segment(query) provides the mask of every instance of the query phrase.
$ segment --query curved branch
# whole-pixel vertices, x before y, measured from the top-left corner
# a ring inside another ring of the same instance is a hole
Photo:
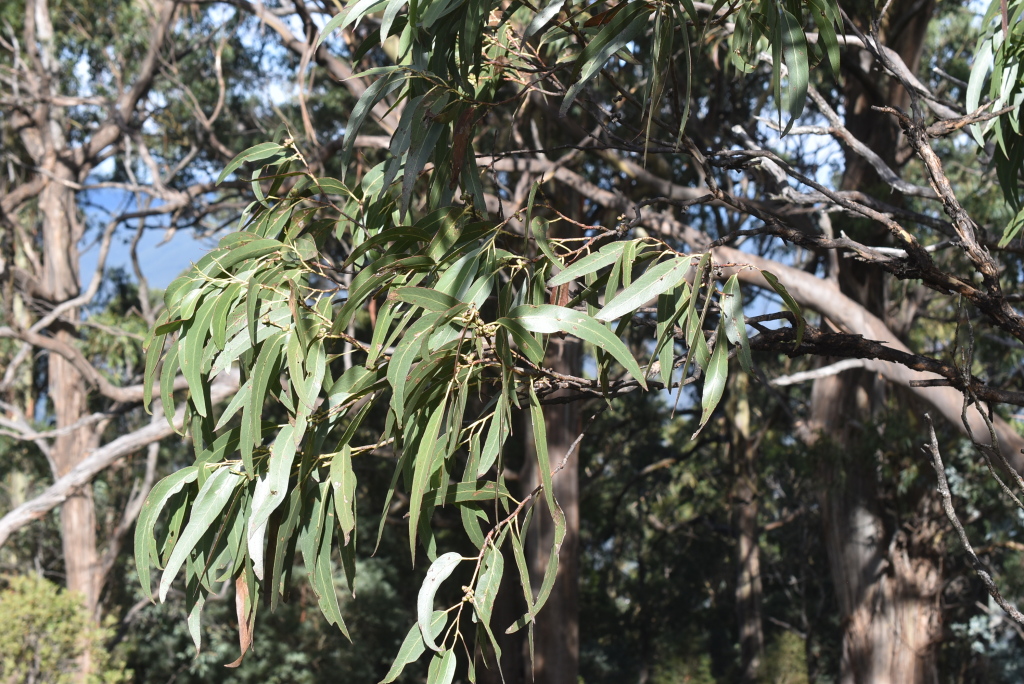
[[[140,402],[143,397],[143,384],[124,387],[114,385],[95,368],[78,349],[53,338],[30,331],[19,331],[3,325],[0,329],[0,338],[19,339],[31,345],[60,355],[72,364],[85,380],[89,384],[106,397],[119,402]],[[182,376],[175,379],[174,390],[183,389],[188,386]]]
[[[181,405],[174,415],[174,426],[163,420],[155,421],[140,429],[120,437],[95,450],[49,487],[40,495],[10,511],[0,519],[0,547],[2,547],[13,533],[32,522],[41,518],[63,502],[105,469],[120,459],[172,434],[182,426],[185,410]],[[238,391],[238,378],[233,376],[220,376],[211,387],[211,400],[215,402],[222,401]]]

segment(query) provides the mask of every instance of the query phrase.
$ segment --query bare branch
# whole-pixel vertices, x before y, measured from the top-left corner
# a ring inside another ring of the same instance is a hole
[[[181,427],[185,411],[182,405],[174,415],[174,426],[163,420],[153,422],[145,427],[120,437],[95,450],[72,468],[67,474],[60,478],[40,495],[10,511],[0,519],[0,548],[4,545],[12,534],[33,521],[41,518],[64,501],[101,472],[121,458],[141,449],[172,434]],[[211,387],[211,399],[215,402],[222,401],[238,391],[238,376],[221,376]]]
[[[931,454],[933,468],[935,469],[938,482],[938,488],[942,502],[942,507],[947,518],[954,527],[967,554],[971,565],[991,596],[1013,621],[1019,625],[1024,626],[1024,616],[1015,605],[1006,600],[1002,595],[990,574],[975,552],[964,529],[957,516],[952,503],[952,498],[941,457],[934,428],[929,414],[925,412],[925,417],[929,430],[929,443],[924,446],[924,450]]]

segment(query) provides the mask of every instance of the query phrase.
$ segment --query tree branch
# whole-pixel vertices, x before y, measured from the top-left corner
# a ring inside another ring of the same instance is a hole
[[[0,519],[0,547],[2,547],[13,533],[35,520],[39,519],[58,506],[98,474],[118,460],[172,434],[182,426],[185,410],[182,405],[174,414],[174,426],[163,420],[155,421],[140,429],[120,437],[95,450],[55,482],[40,495],[10,511]],[[211,401],[220,402],[238,391],[238,377],[221,375],[211,386]]]

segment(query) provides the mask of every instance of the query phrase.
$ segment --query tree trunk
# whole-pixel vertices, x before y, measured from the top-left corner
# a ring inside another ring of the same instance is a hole
[[[74,297],[80,292],[78,246],[84,228],[78,219],[73,185],[79,180],[65,133],[65,123],[60,109],[40,104],[22,134],[23,143],[47,179],[38,199],[41,219],[43,269],[39,290],[48,308]],[[90,615],[98,617],[98,555],[96,545],[96,518],[91,488],[87,486],[66,501],[61,509],[61,527],[67,589],[80,593]],[[26,41],[37,62],[35,86],[40,95],[56,95],[60,86],[53,30],[47,0],[30,0],[26,5]],[[57,429],[73,425],[87,413],[87,391],[83,378],[71,364],[59,355],[51,353],[48,357],[48,393]],[[50,463],[55,479],[67,473],[97,444],[97,436],[91,428],[85,427],[56,437],[50,456]],[[53,336],[67,344],[73,344],[74,329],[58,321],[49,327]],[[90,654],[86,653],[80,659],[79,679],[85,682],[91,670]],[[64,315],[73,321],[79,313],[74,308]]]
[[[874,455],[858,447],[875,411],[884,404],[885,382],[869,372],[853,371],[815,381],[812,393],[809,440],[828,439],[832,444],[831,457],[823,458],[821,502],[826,547],[844,631],[839,681],[843,684],[920,684],[937,682],[936,644],[942,636],[942,622],[938,599],[943,584],[939,556],[931,547],[937,534],[935,497],[929,492],[920,499],[911,532],[880,504]],[[859,59],[848,61],[849,73],[842,93],[846,103],[846,125],[854,136],[863,141],[896,171],[909,157],[901,132],[893,119],[872,110],[870,106],[885,103],[909,109],[909,96],[897,82],[883,78],[878,70],[864,69]],[[898,0],[890,5],[882,31],[895,37],[889,43],[913,72],[917,69],[934,3]],[[884,320],[888,306],[885,276],[877,269],[841,259],[839,278],[841,290]],[[842,189],[864,190],[879,182],[875,170],[860,156],[847,150]],[[854,221],[838,227],[856,238],[877,245],[886,238],[882,228]],[[899,205],[899,196],[889,200]]]
[[[761,607],[763,591],[760,567],[760,554],[758,530],[759,497],[756,472],[757,448],[756,440],[752,442],[750,431],[750,409],[747,394],[748,379],[744,373],[733,375],[730,405],[730,447],[735,477],[732,494],[733,508],[733,524],[736,531],[736,580],[735,597],[741,661],[741,682],[752,683],[758,682],[764,651],[764,638]]]
[[[821,499],[827,553],[843,623],[840,684],[930,684],[938,681],[935,645],[942,639],[942,625],[939,597],[943,583],[937,543],[940,531],[937,521],[937,502],[931,491],[921,498],[913,525],[897,525],[884,518],[878,498],[875,464],[871,455],[857,451],[859,419],[871,405],[870,395],[876,380],[864,373],[852,372],[817,380],[812,395],[812,428],[834,444],[834,460],[822,468],[824,484]]]
[[[580,410],[577,402],[545,406],[544,413],[551,467],[556,469],[565,459],[565,466],[553,479],[554,494],[565,516],[566,532],[559,555],[559,565],[555,583],[547,603],[537,617],[534,638],[533,681],[537,684],[575,683],[578,679],[579,659],[579,500],[578,448],[566,459],[566,454],[581,431]],[[526,544],[532,584],[535,592],[539,589],[548,563],[554,536],[554,525],[544,505],[538,504]],[[546,367],[568,375],[578,375],[581,367],[581,344],[575,339],[560,339],[553,336],[549,343]],[[541,482],[531,442],[523,472],[524,491],[530,491]]]
[[[53,305],[73,297],[79,293],[77,241],[81,238],[74,215],[75,205],[72,190],[52,182],[39,198],[43,221],[45,284],[47,297]],[[61,508],[61,529],[67,589],[81,595],[89,615],[99,618],[99,557],[97,549],[96,518],[91,486],[87,485],[67,500]],[[87,394],[84,380],[72,364],[59,355],[52,353],[48,357],[48,392],[58,429],[73,425],[88,413]],[[98,435],[87,426],[56,437],[51,452],[51,465],[55,480],[66,474],[98,444]],[[74,330],[55,322],[54,337],[69,345],[74,343]],[[80,677],[83,682],[93,668],[87,651],[80,659]],[[66,315],[73,319],[79,314],[73,309]]]

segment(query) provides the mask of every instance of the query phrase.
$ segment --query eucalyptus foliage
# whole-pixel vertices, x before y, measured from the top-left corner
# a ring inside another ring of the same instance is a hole
[[[372,109],[388,96],[404,105],[385,160],[360,178],[315,176],[291,137],[250,147],[229,164],[220,178],[245,173],[255,196],[239,227],[165,291],[165,310],[147,342],[147,404],[158,386],[164,412],[174,415],[173,383],[179,371],[188,384],[187,425],[195,444],[196,462],[159,483],[148,498],[136,530],[135,555],[144,591],[163,600],[177,577],[184,574],[190,629],[198,649],[204,599],[222,581],[236,582],[241,628],[250,630],[261,600],[276,606],[298,560],[326,618],[348,635],[333,581],[336,559],[353,587],[357,544],[371,550],[380,540],[395,493],[408,497],[409,553],[431,562],[417,601],[417,616],[385,682],[430,649],[429,682],[451,682],[458,663],[472,660],[474,638],[498,648],[495,631],[531,630],[553,587],[566,523],[550,485],[562,465],[549,459],[542,408],[564,380],[544,366],[551,337],[571,335],[594,347],[598,378],[585,388],[611,399],[629,389],[678,389],[701,382],[701,428],[722,399],[732,354],[748,372],[750,351],[737,274],[726,277],[710,253],[682,253],[655,236],[627,239],[630,222],[559,239],[550,220],[537,216],[534,192],[522,213],[502,219],[489,215],[472,133],[482,116],[525,87],[511,76],[530,72],[529,50],[540,44],[565,54],[556,67],[566,89],[559,111],[569,113],[589,82],[603,71],[634,62],[637,37],[652,35],[645,56],[647,137],[657,124],[666,76],[678,54],[688,84],[693,78],[694,50],[729,18],[729,60],[741,75],[769,63],[774,100],[789,127],[804,110],[810,69],[822,61],[837,71],[841,14],[834,0],[742,2],[723,15],[723,0],[699,13],[693,3],[625,2],[600,12],[558,0],[543,6],[485,0],[355,0],[329,22],[321,40],[374,14],[380,24],[351,57],[397,44],[397,63],[362,73],[374,79],[350,113],[340,157],[344,169]],[[356,539],[356,461],[388,445],[397,456],[375,539]],[[502,471],[502,451],[512,432],[515,409],[531,414],[541,486],[520,500],[511,495]],[[546,509],[556,525],[550,560],[540,586],[532,586],[523,544],[536,504]],[[438,548],[430,518],[437,507],[454,507],[477,553],[468,556]],[[527,611],[511,625],[493,623],[494,600],[504,574],[519,579]],[[212,378],[238,368],[241,388],[222,411],[209,398]],[[467,577],[461,602],[435,611],[436,590],[456,572]],[[375,405],[387,406],[386,424],[378,439],[361,443],[358,430]],[[786,302],[799,345],[805,321],[780,280],[764,271],[764,280]],[[373,317],[372,340],[365,345],[348,332],[363,310]],[[634,327],[648,332],[650,345],[627,347]],[[688,148],[685,113],[676,135],[677,149]],[[344,262],[329,260],[328,245],[343,245]],[[506,568],[504,548],[516,562]]]

